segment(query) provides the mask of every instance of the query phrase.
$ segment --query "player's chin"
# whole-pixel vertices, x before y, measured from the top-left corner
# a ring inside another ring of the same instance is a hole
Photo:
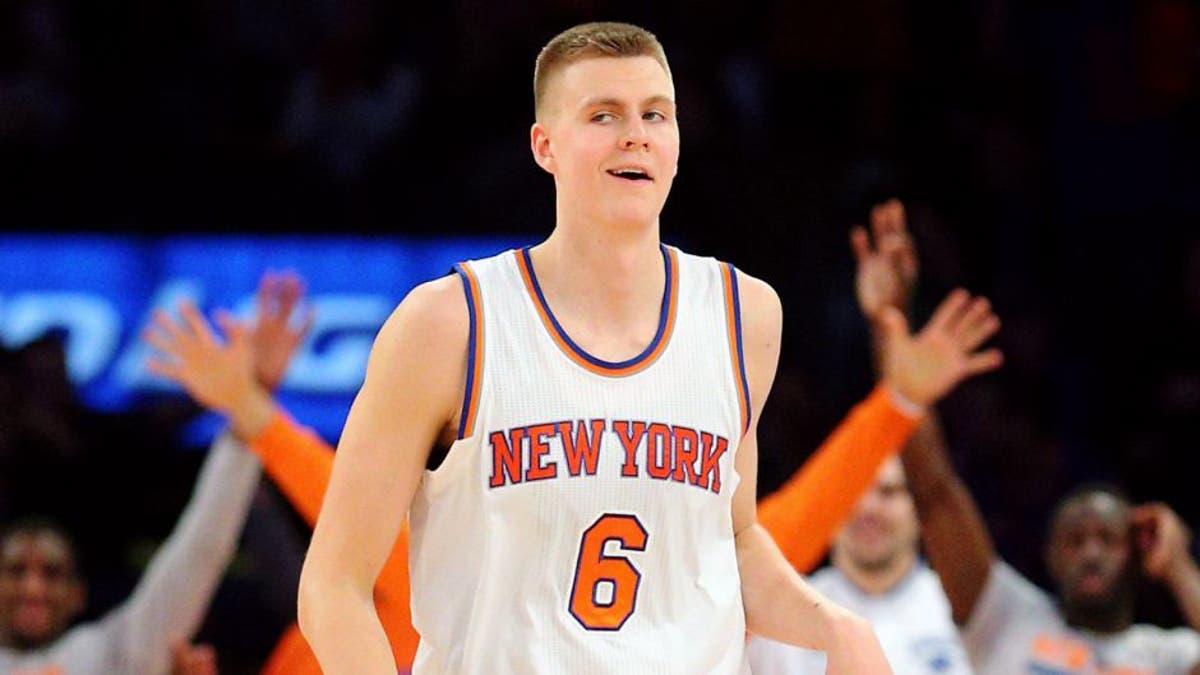
[[[611,205],[609,216],[612,222],[624,224],[632,227],[643,226],[658,219],[662,209],[662,202],[655,200],[615,200]]]

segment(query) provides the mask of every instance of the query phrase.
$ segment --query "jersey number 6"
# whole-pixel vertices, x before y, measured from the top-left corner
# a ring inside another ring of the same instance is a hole
[[[622,551],[644,551],[649,535],[636,517],[628,514],[604,514],[583,532],[569,603],[569,611],[584,628],[591,630],[619,630],[635,609],[641,574],[626,557],[605,555],[606,543],[616,541]]]

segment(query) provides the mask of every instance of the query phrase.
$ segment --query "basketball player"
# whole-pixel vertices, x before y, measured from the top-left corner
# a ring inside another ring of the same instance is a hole
[[[458,275],[420,285],[407,296],[376,337],[365,380],[345,426],[325,502],[301,578],[300,625],[327,673],[395,673],[390,650],[371,600],[375,578],[409,509],[414,623],[422,637],[415,664],[416,672],[562,673],[606,672],[743,673],[745,630],[828,652],[830,673],[890,673],[869,624],[816,594],[791,568],[755,519],[755,424],[773,378],[779,350],[781,315],[778,298],[767,285],[715,261],[688,255],[659,243],[658,218],[676,171],[679,149],[673,90],[663,50],[649,32],[622,24],[589,24],[565,31],[544,47],[535,72],[535,113],[530,143],[536,161],[556,179],[556,227],[543,244],[460,265]],[[924,358],[886,360],[886,386],[915,406],[927,405],[968,374],[998,366],[998,354],[974,352],[986,336],[976,302],[957,292],[923,332],[912,338],[897,311],[889,316],[889,353],[919,351]]]
[[[833,544],[832,565],[817,572],[809,580],[818,591],[871,621],[891,666],[898,674],[965,675],[971,672],[939,578],[919,557],[919,524],[900,458],[893,456],[880,469],[874,486],[859,501],[853,514],[839,531]],[[908,236],[903,204],[894,199],[872,209],[870,238],[861,227],[851,233],[857,260],[856,290],[861,310],[868,319],[877,322],[884,307],[893,306],[907,313],[917,275],[917,258],[912,239]],[[748,645],[754,675],[801,675],[825,672],[825,655],[755,636]]]
[[[182,323],[174,328],[146,334],[157,351],[151,367],[180,384],[198,403],[226,416],[231,431],[257,454],[267,472],[311,526],[316,521],[332,467],[335,452],[318,435],[294,422],[272,397],[271,391],[285,369],[305,328],[290,321],[304,288],[301,280],[296,276],[266,274],[256,294],[257,316],[252,364],[234,344],[204,339],[209,331],[187,331]],[[886,457],[894,457],[917,423],[893,406],[886,392],[876,391],[854,410],[781,489],[761,501],[760,519],[797,570],[806,571],[825,553],[827,543]],[[403,527],[375,584],[374,603],[401,672],[412,667],[418,639],[409,615],[408,530]],[[293,625],[280,640],[263,669],[263,675],[319,675],[321,671],[307,644]],[[191,323],[207,326],[206,320],[191,306],[183,305],[179,314]],[[172,321],[164,316],[158,316],[160,324]]]

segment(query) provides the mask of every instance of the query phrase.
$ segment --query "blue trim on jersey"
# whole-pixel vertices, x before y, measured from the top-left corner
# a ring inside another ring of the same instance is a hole
[[[476,337],[477,332],[475,306],[476,300],[472,291],[471,281],[462,263],[455,263],[454,268],[455,272],[459,274],[466,298],[469,320],[469,332],[465,388],[460,416],[460,422],[457,435],[459,440],[463,439],[469,417],[474,388],[475,372]]]
[[[559,336],[579,357],[600,368],[613,369],[622,369],[637,365],[652,354],[662,339],[667,325],[671,300],[672,277],[675,272],[665,245],[660,243],[660,250],[664,260],[665,276],[665,283],[660,312],[660,321],[654,338],[642,353],[630,359],[620,362],[607,361],[593,356],[576,344],[562,327],[546,301],[535,272],[530,256],[530,246],[522,247],[521,254],[524,258],[538,301]]]
[[[751,417],[753,413],[751,404],[751,400],[746,373],[741,321],[740,300],[736,268],[730,263],[725,263],[729,267],[736,339],[736,346],[739,364],[739,383],[746,402],[747,416],[743,433],[749,430]]]

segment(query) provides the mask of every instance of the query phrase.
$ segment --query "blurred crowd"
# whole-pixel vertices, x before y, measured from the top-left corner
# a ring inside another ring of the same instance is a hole
[[[1163,499],[1194,527],[1200,520],[1200,504],[1185,466],[1200,443],[1200,52],[1200,4],[1186,0],[908,2],[893,0],[804,3],[660,2],[616,15],[654,29],[671,55],[684,140],[681,170],[664,217],[664,240],[727,259],[776,286],[784,300],[785,324],[781,370],[760,428],[760,491],[770,491],[792,472],[871,382],[866,330],[855,308],[846,230],[886,196],[903,196],[923,257],[917,313],[958,284],[991,297],[1005,323],[997,342],[1008,358],[1001,373],[968,383],[940,406],[955,462],[979,501],[1001,553],[1018,569],[1041,582],[1040,531],[1053,502],[1073,485],[1096,478],[1119,482],[1136,500]],[[553,217],[552,187],[530,160],[531,72],[537,48],[567,24],[613,15],[589,1],[400,3],[371,0],[87,3],[69,0],[16,0],[0,6],[0,229],[21,231],[356,232],[375,236],[548,231]],[[154,400],[132,413],[96,413],[77,403],[67,378],[59,335],[0,350],[0,523],[31,511],[55,516],[75,534],[89,582],[89,618],[123,599],[186,501],[203,454],[176,452],[180,429],[198,409],[179,399]],[[221,644],[222,672],[253,672],[294,612],[294,583],[308,530],[266,482],[255,497],[243,545],[199,638]],[[1173,602],[1152,588],[1142,595],[1141,619],[1178,623]]]

